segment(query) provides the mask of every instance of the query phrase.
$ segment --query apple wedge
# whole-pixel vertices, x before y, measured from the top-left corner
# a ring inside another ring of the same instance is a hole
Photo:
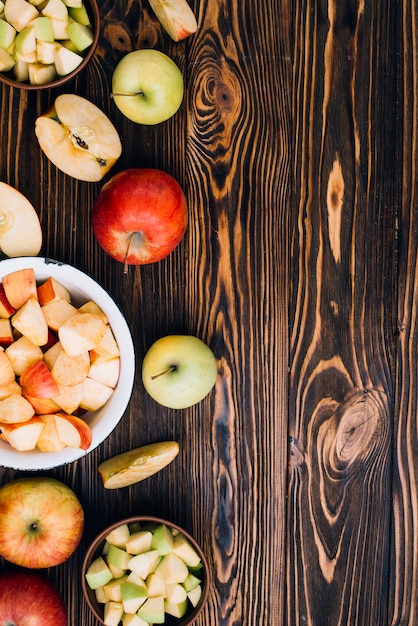
[[[44,424],[44,425],[37,441],[37,447],[40,451],[47,452],[56,452],[63,449],[67,446],[59,439],[54,415],[39,415],[40,418]]]
[[[22,336],[13,342],[10,346],[6,348],[6,354],[8,357],[16,376],[20,376],[30,365],[42,359],[43,355],[41,348],[24,336]]]
[[[0,400],[2,400],[11,395],[17,394],[22,395],[22,390],[20,386],[17,382],[16,380],[9,385],[3,386],[5,387],[0,387]]]
[[[42,311],[46,320],[48,327],[53,330],[57,331],[64,322],[78,313],[77,308],[73,306],[70,302],[65,299],[57,299],[59,300],[54,300],[42,306]]]
[[[81,383],[74,385],[64,385],[58,384],[59,391],[59,395],[54,398],[54,402],[59,406],[61,410],[68,414],[73,414],[78,408],[82,399],[83,395],[83,386]]]
[[[31,256],[38,256],[42,245],[42,231],[38,215],[34,207],[25,196],[16,189],[0,181],[0,196],[2,200],[0,208],[0,248],[8,257]]]
[[[0,286],[0,316],[3,318],[8,318],[16,312],[16,309],[11,305],[6,296],[3,284],[1,281]]]
[[[79,406],[82,409],[94,412],[106,404],[113,392],[113,388],[93,379],[86,377],[82,384],[83,384],[83,396]]]
[[[149,0],[152,9],[164,29],[174,41],[179,41],[187,37],[196,32],[197,28],[197,23],[196,18],[190,6],[186,0]]]
[[[14,342],[14,338],[11,324],[9,318],[0,318],[0,346],[6,348]]]
[[[15,271],[3,276],[3,286],[6,297],[11,306],[17,311],[19,309],[26,303],[28,299],[32,297],[36,299],[38,298],[35,274],[33,268],[24,268]],[[0,185],[0,195],[1,193],[1,182]]]
[[[37,398],[53,398],[59,394],[59,389],[52,375],[44,361],[37,361],[26,369],[22,374],[19,381],[22,388],[23,394]]]
[[[50,277],[39,286],[38,287],[38,299],[42,307],[43,306],[51,302],[54,302],[58,300],[65,300],[70,303],[71,297],[70,293],[68,289],[62,285],[54,277]]]
[[[66,353],[71,356],[76,356],[93,349],[101,342],[107,330],[107,326],[100,316],[88,313],[78,313],[64,322],[58,330],[59,339]]]
[[[179,452],[179,447],[177,441],[164,441],[150,444],[130,450],[107,459],[97,467],[105,488],[110,489],[115,489],[128,486],[141,481],[153,475],[172,462]]]
[[[92,352],[90,358],[90,367],[88,373],[89,377],[102,383],[110,387],[115,388],[119,378],[120,366],[120,357],[108,358],[101,355],[97,355]]]
[[[9,424],[0,423],[0,431],[9,444],[18,451],[28,451],[36,448],[37,442],[44,425],[43,421],[38,416],[34,416],[28,421],[23,423]]]
[[[58,437],[66,446],[86,450],[90,447],[92,440],[92,432],[88,424],[82,419],[76,416],[59,413],[54,415]]]
[[[51,398],[38,398],[30,396],[27,393],[23,392],[23,396],[32,406],[34,410],[36,415],[46,415],[55,413],[61,410],[59,405]]]
[[[34,415],[35,411],[29,401],[19,394],[13,394],[0,401],[0,423],[14,424],[26,422],[30,420]]]
[[[3,348],[0,348],[0,387],[4,387],[9,385],[15,381],[15,374],[11,363],[6,353]]]
[[[27,301],[12,317],[12,326],[16,329],[24,336],[31,341],[34,345],[41,346],[45,345],[48,340],[48,325],[38,300],[31,296]]]
[[[61,349],[50,371],[53,378],[58,385],[77,385],[83,382],[87,375],[90,367],[90,360],[88,352],[83,352],[77,355],[71,356],[63,349]]]
[[[88,100],[74,94],[63,94],[57,97],[52,108],[36,119],[35,133],[42,151],[53,164],[68,175],[80,180],[91,182],[100,181],[116,162],[120,156],[122,151],[121,142],[117,131],[110,120],[101,109]]]

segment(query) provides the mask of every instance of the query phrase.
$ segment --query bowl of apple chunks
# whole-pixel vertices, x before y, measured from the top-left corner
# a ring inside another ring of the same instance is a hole
[[[90,545],[85,556],[82,568],[82,586],[85,598],[91,610],[100,623],[106,626],[147,626],[153,624],[165,624],[169,626],[188,626],[194,622],[203,609],[209,593],[209,567],[204,552],[193,537],[181,527],[160,518],[139,516],[120,521],[103,530]]]
[[[85,68],[94,54],[98,43],[100,32],[100,16],[97,0],[0,0],[0,80],[10,86],[30,90],[35,90],[58,87],[72,79]]]
[[[24,470],[47,469],[75,461],[94,449],[112,432],[123,415],[130,399],[134,379],[135,363],[132,337],[122,313],[110,295],[93,279],[73,266],[41,257],[21,257],[0,261],[0,466]]]

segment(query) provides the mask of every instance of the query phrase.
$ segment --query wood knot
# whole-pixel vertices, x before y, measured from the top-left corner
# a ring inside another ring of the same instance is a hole
[[[234,96],[231,90],[226,84],[222,83],[217,83],[215,90],[215,98],[219,108],[223,109],[227,111],[232,111],[234,104]]]
[[[332,169],[329,176],[327,188],[327,197],[326,201],[327,205],[329,238],[331,250],[336,263],[340,263],[341,259],[341,233],[342,211],[344,196],[344,180],[340,161],[337,157],[334,161]]]
[[[127,30],[120,24],[111,22],[104,26],[103,30],[103,34],[109,43],[112,49],[117,50],[121,52],[130,52],[133,48],[131,37]]]
[[[292,467],[297,467],[303,465],[305,461],[303,452],[299,441],[293,437],[289,437],[289,446],[288,451],[289,465]]]

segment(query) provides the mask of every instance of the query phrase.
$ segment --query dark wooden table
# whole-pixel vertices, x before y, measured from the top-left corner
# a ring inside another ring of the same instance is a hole
[[[47,473],[68,483],[81,498],[87,518],[83,543],[67,563],[47,572],[65,594],[71,626],[97,626],[81,596],[80,567],[85,547],[100,528],[124,516],[139,513],[162,515],[186,527],[203,544],[214,576],[208,603],[198,624],[208,626],[390,626],[418,625],[418,418],[417,403],[418,297],[417,210],[418,116],[418,16],[416,3],[409,0],[272,0],[268,2],[217,0],[191,1],[199,22],[199,32],[177,45],[164,34],[145,0],[101,0],[102,29],[99,47],[90,67],[68,87],[39,94],[0,88],[0,179],[20,189],[38,209],[45,235],[42,254],[76,265],[99,281],[119,303],[132,330],[136,351],[137,379],[128,411],[109,439],[79,462]],[[106,111],[122,135],[123,155],[111,173],[130,167],[151,166],[167,170],[179,180],[187,194],[191,219],[185,238],[171,256],[158,264],[130,269],[128,275],[99,249],[91,233],[91,207],[101,185],[78,182],[59,172],[41,154],[34,135],[34,119],[65,90],[86,96]],[[183,412],[165,409],[146,396],[140,377],[142,358],[154,339],[175,332],[196,334],[211,346],[220,364],[216,389],[200,404]],[[110,79],[116,63],[127,52],[144,46],[165,50],[180,66],[185,76],[185,101],[175,118],[155,127],[140,127],[123,118],[110,98]],[[163,439],[177,439],[181,453],[168,468],[146,481],[121,491],[104,491],[96,469],[101,460],[132,447]],[[17,472],[0,470],[1,481],[10,481]]]

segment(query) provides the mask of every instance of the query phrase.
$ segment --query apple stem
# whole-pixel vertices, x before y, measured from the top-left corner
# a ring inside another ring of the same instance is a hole
[[[128,272],[128,258],[132,242],[137,233],[133,232],[130,236],[125,256],[124,263],[124,274],[126,275]]]
[[[151,376],[151,380],[153,380],[168,373],[175,371],[177,368],[177,366],[173,365],[171,366],[165,370],[155,375]]]

